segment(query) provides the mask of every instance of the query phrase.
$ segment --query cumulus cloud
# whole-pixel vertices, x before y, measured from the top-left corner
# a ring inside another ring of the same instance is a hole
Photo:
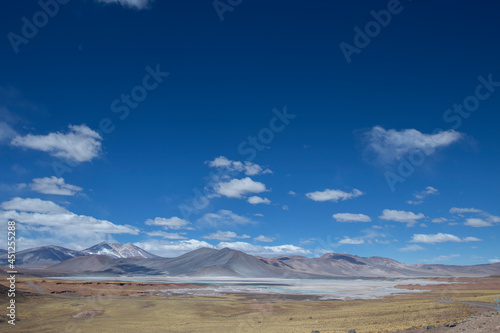
[[[99,2],[110,4],[110,3],[114,3],[119,4],[125,7],[128,7],[134,9],[140,10],[149,8],[150,6],[154,1],[155,0],[96,0]]]
[[[342,213],[338,213],[333,215],[333,219],[334,218],[339,222],[369,222],[372,220],[369,216],[362,214]]]
[[[463,225],[474,227],[486,227],[493,226],[494,223],[500,223],[500,217],[491,214],[482,210],[474,208],[460,208],[454,207],[450,209],[450,213],[457,214],[462,217],[464,216],[461,214],[474,214],[477,216],[473,218],[467,218]]]
[[[176,241],[158,240],[154,239],[154,240],[135,242],[134,245],[139,247],[147,251],[161,256],[168,257],[175,257],[194,250],[205,247],[208,248],[215,248],[214,246],[204,241],[193,239],[184,240]]]
[[[431,155],[438,148],[446,147],[454,143],[463,138],[463,134],[452,130],[442,131],[435,134],[425,134],[413,129],[406,129],[399,131],[393,129],[387,130],[379,126],[375,126],[364,135],[367,152],[373,154],[373,160],[382,164],[389,164],[399,160],[406,154],[419,151],[423,151],[427,155]]]
[[[306,196],[312,200],[322,202],[328,201],[337,202],[342,199],[342,201],[358,197],[364,194],[361,190],[355,189],[349,193],[341,190],[331,189],[326,189],[323,191],[319,191],[307,193]]]
[[[408,204],[417,205],[421,204],[428,195],[437,194],[439,194],[439,192],[436,188],[429,186],[427,186],[424,191],[419,191],[413,194],[413,196],[418,200],[408,200],[407,202]]]
[[[276,239],[273,237],[269,237],[262,235],[260,235],[254,238],[254,240],[261,242],[272,242]]]
[[[85,162],[90,161],[98,156],[101,150],[102,139],[100,135],[85,125],[69,125],[69,133],[63,133],[58,132],[45,135],[35,135],[29,134],[25,136],[17,136],[12,139],[11,145],[24,148],[28,148],[41,151],[46,152],[55,157],[61,158],[75,162]]]
[[[450,209],[450,213],[454,214],[471,213],[482,213],[483,211],[478,209],[472,208],[460,208],[454,207]]]
[[[480,241],[482,240],[475,237],[469,237],[461,238],[451,234],[439,233],[437,234],[414,234],[412,237],[411,242],[416,243],[426,243],[430,244],[448,242],[467,242]]]
[[[89,216],[75,214],[60,206],[51,201],[47,201],[35,198],[24,199],[19,197],[2,203],[0,213],[0,225],[6,225],[7,220],[14,220],[18,222],[18,229],[25,239],[32,239],[40,240],[45,238],[54,242],[47,244],[67,244],[74,243],[79,244],[88,243],[108,237],[111,234],[129,234],[136,235],[140,232],[137,228],[127,225],[118,225],[106,220],[102,220]],[[0,244],[4,244],[2,239]]]
[[[36,213],[48,214],[67,213],[67,209],[60,206],[51,201],[47,201],[36,198],[25,198],[15,197],[9,201],[3,202],[0,206],[5,210],[10,210],[23,212]]]
[[[145,225],[161,226],[165,229],[179,230],[180,229],[192,229],[190,226],[190,222],[187,221],[183,219],[177,217],[165,218],[159,217],[154,218],[156,219],[149,219],[145,221]]]
[[[483,219],[479,218],[468,218],[464,224],[464,225],[474,227],[489,227],[493,225],[492,223]]]
[[[219,156],[212,161],[205,162],[211,167],[225,170],[230,171],[244,172],[245,175],[250,176],[273,173],[270,169],[264,168],[257,164],[247,161],[243,162],[230,160],[223,156]]]
[[[365,242],[364,240],[359,238],[353,239],[346,236],[341,241],[340,239],[339,244],[344,244],[357,245],[364,244]]]
[[[222,242],[217,245],[217,248],[229,248],[247,253],[249,254],[261,256],[269,256],[292,255],[304,255],[311,254],[311,251],[302,248],[297,246],[288,244],[275,246],[267,246],[255,245],[245,242]]]
[[[292,196],[296,196],[297,194],[297,193],[291,190],[287,193]]]
[[[416,214],[412,212],[408,211],[393,210],[385,209],[384,208],[382,215],[378,218],[385,220],[399,222],[403,223],[407,223],[407,226],[413,226],[421,219],[426,217],[421,213]]]
[[[196,221],[203,226],[215,227],[213,228],[250,224],[255,224],[255,222],[248,218],[243,216],[238,215],[229,210],[220,210],[216,213],[208,213]]]
[[[228,182],[222,182],[218,183],[215,187],[216,192],[220,195],[225,196],[229,198],[243,198],[246,194],[251,193],[259,193],[267,191],[265,184],[259,182],[253,181],[250,177],[246,177],[242,179],[233,179]]]
[[[187,239],[187,237],[180,235],[182,234],[176,233],[170,233],[162,231],[153,231],[151,232],[146,232],[147,235],[153,237],[161,237],[165,239]]]
[[[424,250],[426,249],[421,246],[416,244],[412,244],[414,245],[409,245],[403,248],[400,248],[399,251],[406,252],[415,251],[419,251]]]
[[[262,198],[257,196],[251,196],[253,197],[249,197],[247,201],[251,204],[255,205],[256,204],[270,204],[271,202],[270,200],[266,198]]]
[[[212,233],[208,235],[202,237],[202,238],[207,239],[225,241],[230,241],[234,239],[243,239],[250,238],[250,236],[245,234],[240,236],[238,235],[234,232],[230,231],[220,231],[220,230],[215,233]]]
[[[333,243],[328,240],[327,243],[322,244],[323,248],[328,248],[346,244],[354,245],[358,245],[367,243],[368,244],[373,244],[373,242],[380,244],[389,244],[389,240],[383,240],[386,236],[386,235],[372,228],[366,228],[361,231],[361,235],[357,237],[352,238],[348,236],[344,236],[344,238],[340,240],[337,244]],[[322,240],[318,240],[321,244]]]
[[[431,220],[431,222],[436,223],[441,223],[446,222],[449,220],[446,218],[442,217],[440,218],[435,218]]]
[[[64,178],[59,178],[52,176],[53,177],[35,178],[30,186],[32,190],[40,193],[49,194],[71,196],[75,195],[78,192],[83,190],[83,188],[70,184],[66,184]]]

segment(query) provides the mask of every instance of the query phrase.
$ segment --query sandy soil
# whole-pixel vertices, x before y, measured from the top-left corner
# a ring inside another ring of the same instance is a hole
[[[500,296],[500,279],[483,278],[439,279],[443,284],[424,286],[401,286],[401,290],[410,289],[419,289],[432,291],[389,296],[375,300],[321,301],[316,297],[305,295],[245,294],[231,294],[218,296],[166,295],[161,290],[170,289],[201,288],[206,286],[153,283],[144,283],[105,281],[76,281],[23,277],[18,280],[18,291],[23,291],[23,297],[19,299],[19,320],[16,331],[29,333],[56,332],[161,332],[302,332],[340,333],[355,329],[357,333],[400,332],[416,327],[409,332],[500,332],[500,315],[496,314],[494,298]],[[0,313],[0,332],[5,328],[4,316]],[[6,299],[3,294],[0,298],[0,307],[5,305]],[[486,306],[472,306],[472,302]],[[443,327],[455,323],[457,327]],[[432,325],[437,327],[430,330],[426,327]],[[0,279],[0,284],[4,284],[4,279]]]
[[[500,332],[500,316],[497,311],[492,311],[488,307],[470,305],[469,307],[473,313],[471,317],[462,322],[456,323],[457,327],[438,327],[431,329],[421,329],[398,331],[399,332],[433,332],[437,333],[452,332],[459,332],[482,333]]]

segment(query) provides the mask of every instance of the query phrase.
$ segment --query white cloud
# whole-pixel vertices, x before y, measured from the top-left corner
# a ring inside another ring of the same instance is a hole
[[[463,242],[482,241],[475,237],[466,237],[462,239],[452,234],[439,233],[437,234],[414,234],[412,237],[411,242],[416,243],[425,243],[430,244],[448,242]]]
[[[369,222],[372,220],[369,216],[362,214],[342,213],[338,213],[333,215],[333,219],[334,218],[339,222]]]
[[[5,143],[3,142],[8,142],[17,135],[16,131],[11,128],[11,126],[4,122],[0,122],[0,144]]]
[[[58,178],[54,176],[50,177],[38,178],[33,179],[33,183],[30,186],[32,190],[40,193],[49,194],[71,196],[75,195],[77,191],[78,192],[83,190],[82,188],[71,184],[66,184],[64,178]]]
[[[204,241],[194,239],[175,241],[158,240],[154,239],[148,241],[136,242],[133,244],[147,251],[161,256],[168,257],[175,257],[194,250],[204,247],[211,248],[215,248],[214,246]]]
[[[161,237],[165,239],[187,239],[187,237],[183,236],[178,233],[170,233],[162,231],[155,231],[151,232],[146,232],[147,235],[154,237]]]
[[[257,204],[270,204],[271,202],[270,200],[266,198],[262,198],[257,196],[251,196],[253,197],[249,197],[248,200],[249,203],[254,205]]]
[[[121,5],[127,7],[139,10],[149,8],[150,4],[155,0],[98,0],[96,1],[110,4],[108,3],[116,3]]]
[[[240,236],[235,233],[236,232],[228,231],[220,231],[220,230],[215,233],[212,233],[208,235],[202,237],[202,238],[207,239],[225,241],[231,241],[234,239],[243,239],[250,238],[250,236],[245,234]]]
[[[254,216],[263,217],[264,217],[264,215],[260,213],[255,213]]]
[[[421,213],[416,214],[412,212],[407,211],[403,211],[384,209],[382,215],[378,218],[385,220],[399,222],[403,223],[407,223],[408,226],[412,226],[417,223],[419,219],[425,218],[425,216]]]
[[[433,194],[438,194],[439,192],[437,189],[430,186],[426,186],[425,190],[418,192],[414,194],[415,198],[419,199],[423,199],[427,196]]]
[[[208,213],[196,221],[202,225],[216,228],[219,227],[231,226],[240,225],[251,224],[255,224],[255,222],[248,218],[243,216],[238,215],[229,210],[220,210],[216,213]]]
[[[481,239],[474,237],[466,237],[461,240],[464,242],[469,242],[482,241]]]
[[[0,210],[0,225],[6,225],[7,220],[14,220],[18,222],[18,231],[25,238],[26,242],[22,247],[29,243],[35,243],[40,244],[42,239],[52,242],[40,245],[46,245],[51,244],[55,245],[82,244],[92,244],[92,242],[109,238],[109,234],[129,234],[136,235],[140,232],[137,228],[127,225],[118,225],[106,220],[101,220],[90,216],[78,215],[58,205],[51,201],[46,201],[38,199],[31,199],[15,198],[1,204],[2,210]],[[0,244],[4,245],[4,240],[0,240]]]
[[[150,219],[146,220],[145,223],[147,225],[161,226],[166,229],[178,230],[179,229],[192,229],[190,226],[190,222],[186,221],[186,220],[175,217],[168,218],[156,217],[154,220]]]
[[[288,244],[275,246],[268,246],[254,245],[249,243],[243,242],[222,242],[217,245],[217,248],[229,248],[247,253],[248,254],[263,256],[269,256],[292,255],[304,255],[311,254],[310,251],[297,246]]]
[[[473,227],[486,227],[493,226],[493,223],[500,223],[500,217],[491,214],[482,210],[474,208],[460,208],[454,207],[450,209],[450,213],[454,214],[458,214],[462,217],[464,216],[461,214],[469,213],[478,215],[484,218],[467,218],[464,224],[465,225]]]
[[[102,139],[99,134],[85,125],[69,125],[69,132],[65,134],[58,132],[45,135],[35,135],[29,134],[25,136],[16,136],[10,143],[15,146],[47,152],[53,156],[77,162],[83,162],[90,161],[99,155],[101,148],[101,143]]]
[[[366,242],[362,239],[358,239],[360,238],[353,239],[346,236],[341,241],[340,239],[339,244],[345,244],[358,245],[363,244]]]
[[[381,244],[387,244],[390,242],[379,238],[386,238],[386,235],[372,228],[366,228],[360,231],[362,235],[354,238],[348,236],[344,236],[344,238],[338,241],[338,245],[348,244],[355,245],[365,244],[366,243],[371,244],[374,242]],[[329,241],[330,245],[335,245],[330,242]],[[328,247],[327,245],[322,247]]]
[[[499,223],[500,223],[500,218],[499,216],[495,216],[490,214],[488,214],[488,219],[490,222]]]
[[[431,222],[436,223],[441,223],[446,222],[449,220],[446,218],[442,217],[440,218],[435,218],[431,220]]]
[[[321,202],[328,201],[338,202],[340,200],[344,201],[345,200],[354,198],[363,195],[364,193],[357,189],[354,189],[351,193],[345,192],[341,190],[331,189],[326,189],[323,191],[319,191],[307,193],[306,196],[312,200]]]
[[[269,169],[263,169],[260,165],[247,161],[243,162],[230,160],[223,156],[219,156],[212,161],[205,162],[211,167],[222,169],[229,171],[233,171],[244,172],[246,176],[251,176],[263,174],[268,174],[273,172]]]
[[[296,196],[297,194],[297,193],[291,190],[287,193],[292,196]]]
[[[436,188],[429,186],[427,186],[424,190],[416,192],[412,195],[419,200],[408,200],[407,203],[413,205],[418,205],[422,203],[423,203],[424,199],[429,195],[435,194],[439,194],[439,192]]]
[[[273,237],[269,237],[262,235],[260,235],[256,237],[255,236],[254,240],[262,242],[272,242],[276,239]]]
[[[36,198],[25,198],[15,197],[9,201],[3,202],[0,206],[5,210],[13,210],[23,212],[37,213],[48,214],[67,213],[68,211],[64,208],[58,205],[51,201],[47,201]]]
[[[492,226],[492,223],[491,223],[480,218],[468,218],[464,224],[464,225],[474,227],[487,227]]]
[[[310,238],[306,239],[300,240],[300,243],[303,244],[311,244],[316,242],[316,238]]]
[[[450,213],[454,214],[469,213],[482,213],[483,211],[478,209],[472,208],[460,208],[454,207],[450,209]]]
[[[5,220],[11,219],[26,224],[53,227],[52,232],[60,232],[64,234],[71,234],[78,235],[87,233],[105,233],[128,234],[138,235],[138,229],[134,227],[126,225],[117,225],[105,220],[101,220],[88,216],[75,214],[71,212],[59,213],[37,213],[19,212],[10,210],[12,211],[0,211],[0,220],[7,221]]]
[[[460,255],[458,254],[454,254],[450,255],[443,255],[430,259],[423,259],[418,261],[427,262],[438,262],[447,261],[453,258],[460,257]]]
[[[283,210],[288,211],[289,209],[290,208],[286,205],[283,205],[282,208]]]
[[[250,177],[246,177],[242,179],[233,179],[228,182],[222,182],[218,183],[215,187],[216,192],[221,195],[231,198],[243,198],[245,194],[252,193],[259,193],[267,191],[265,184],[259,182],[253,181]]]
[[[489,259],[489,262],[492,263],[500,263],[500,259],[496,258],[494,259]]]
[[[431,155],[437,148],[446,147],[459,140],[463,137],[463,134],[452,130],[442,131],[435,134],[424,134],[414,129],[406,129],[399,131],[393,129],[387,130],[379,126],[375,126],[365,134],[366,147],[367,151],[374,154],[377,162],[384,164],[389,164],[401,159],[405,154],[419,151],[423,151],[427,155]]]
[[[414,245],[409,245],[403,248],[400,248],[399,251],[406,252],[415,251],[419,251],[424,250],[426,249],[421,246],[416,244],[412,244]]]

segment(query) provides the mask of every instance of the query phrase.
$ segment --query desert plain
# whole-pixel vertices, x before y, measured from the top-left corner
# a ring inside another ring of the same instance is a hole
[[[0,313],[0,332],[24,332],[28,333],[57,332],[65,333],[110,332],[287,332],[354,332],[358,333],[379,332],[425,331],[444,332],[500,332],[500,319],[494,299],[500,296],[500,277],[470,278],[433,278],[433,285],[400,285],[401,293],[372,299],[325,300],[317,295],[226,293],[214,295],[203,295],[187,293],[164,293],[165,290],[204,288],[204,285],[108,281],[58,280],[35,277],[20,277],[16,286],[16,326],[8,325],[5,310]],[[2,279],[0,306],[4,310],[8,304],[6,279]]]

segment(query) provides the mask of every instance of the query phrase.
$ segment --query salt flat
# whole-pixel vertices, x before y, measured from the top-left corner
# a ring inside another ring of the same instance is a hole
[[[160,290],[166,294],[216,295],[232,293],[279,294],[323,295],[322,299],[370,299],[390,295],[400,294],[404,291],[395,287],[399,285],[424,285],[443,284],[443,282],[426,279],[353,279],[290,279],[268,278],[246,278],[220,277],[207,279],[187,277],[128,276],[108,278],[106,280],[133,282],[173,283],[190,285],[194,284],[206,286],[201,288],[194,288],[190,287],[173,289],[167,288]],[[64,280],[102,280],[104,277],[65,277]],[[424,290],[416,290],[406,289],[403,293],[414,292],[420,292]]]

